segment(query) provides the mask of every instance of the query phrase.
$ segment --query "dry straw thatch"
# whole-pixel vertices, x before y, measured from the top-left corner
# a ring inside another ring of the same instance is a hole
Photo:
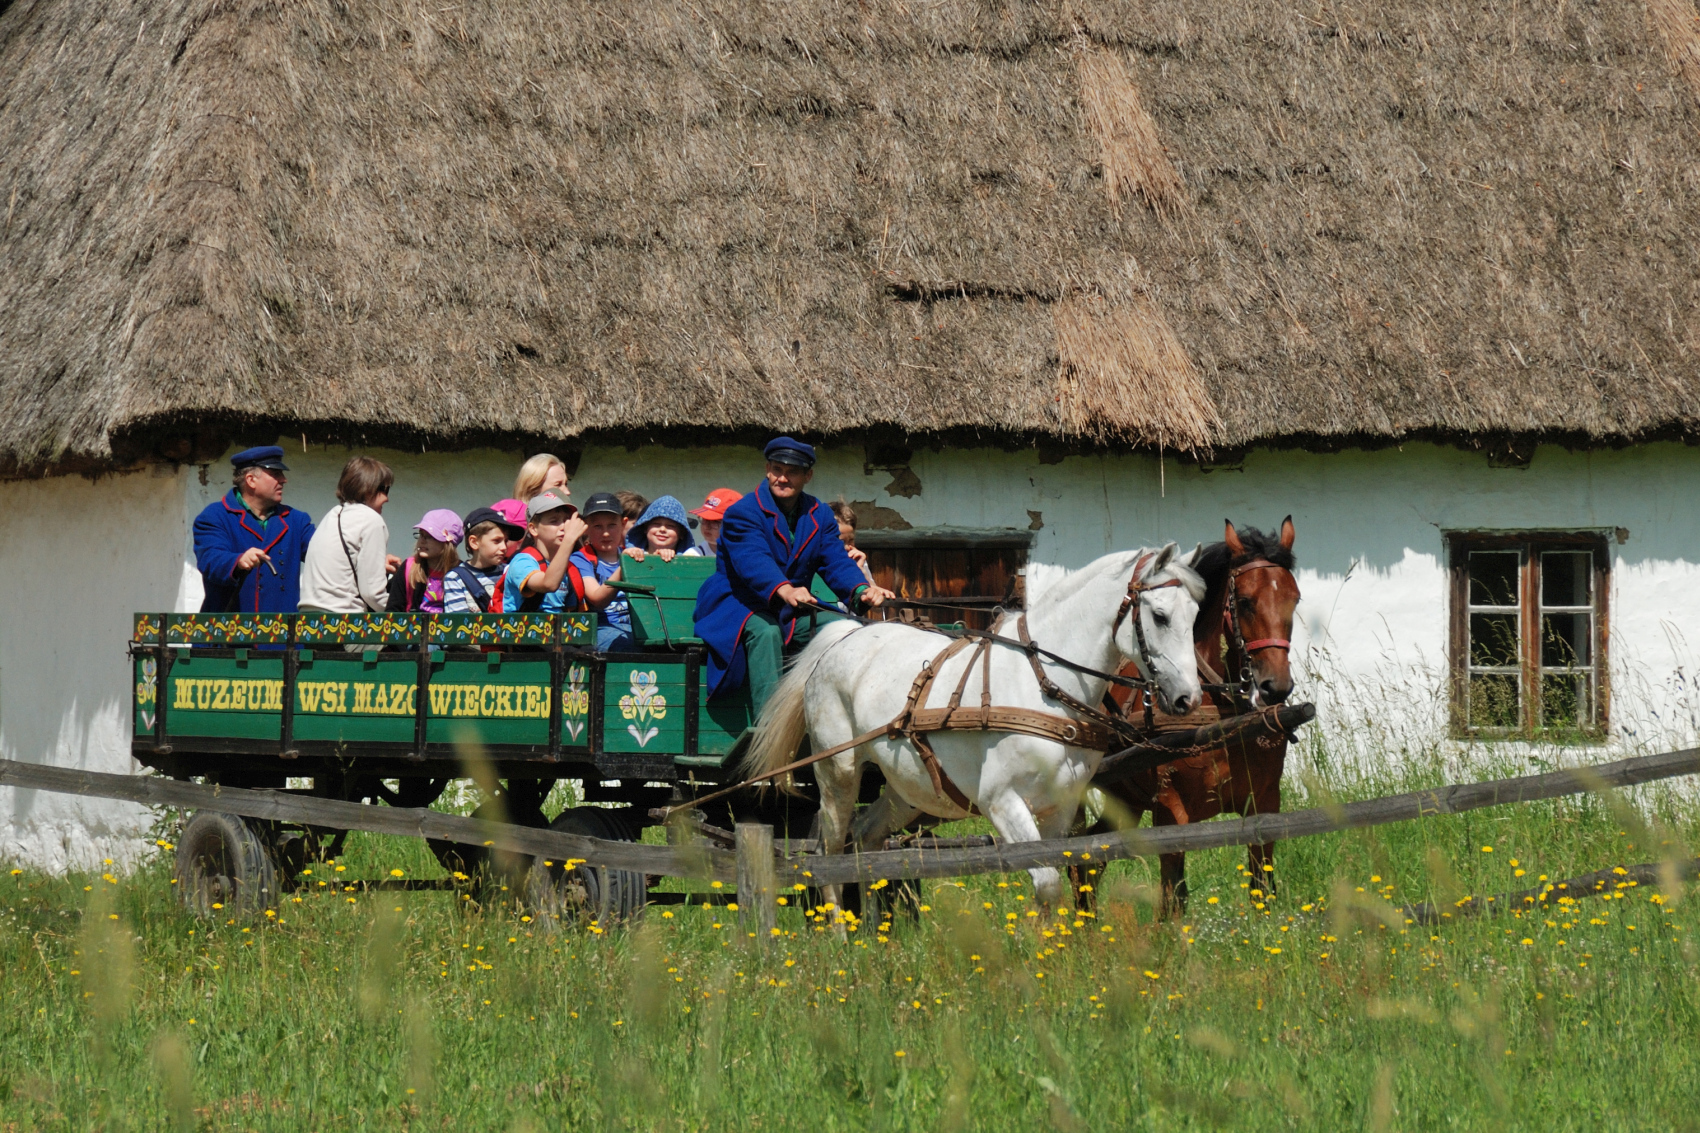
[[[1692,0],[1647,0],[1648,15],[1652,25],[1663,42],[1666,54],[1672,66],[1698,95],[1700,95],[1700,14]]]
[[[1542,435],[1593,442],[1700,433],[1697,108],[1678,8],[1512,2],[1490,19],[1461,0],[1289,7],[1174,0],[780,0],[412,3],[408,0],[140,0],[124,5],[14,0],[0,15],[0,471],[126,458],[247,421],[315,432],[344,425],[443,442],[488,435],[887,429],[1005,442],[1034,437],[1173,447],[1382,442],[1417,436]]]
[[[1094,46],[1082,36],[1075,43],[1083,111],[1089,128],[1101,147],[1102,180],[1113,204],[1136,193],[1158,212],[1176,211],[1186,206],[1185,189],[1158,136],[1156,124],[1141,102],[1138,87],[1119,53]]]
[[[1126,432],[1153,433],[1160,447],[1191,448],[1195,438],[1215,435],[1221,425],[1198,373],[1156,303],[1139,294],[1114,307],[1095,297],[1071,297],[1054,305],[1062,386],[1059,392],[1059,412],[1067,429],[1103,442]]]

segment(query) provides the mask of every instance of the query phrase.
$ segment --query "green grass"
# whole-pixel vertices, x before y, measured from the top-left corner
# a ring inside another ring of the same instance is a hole
[[[1625,1129],[1694,1127],[1700,1080],[1697,960],[1689,901],[1640,887],[1568,910],[1422,926],[1401,924],[1379,900],[1449,900],[1686,852],[1698,831],[1680,792],[1643,791],[1633,812],[1619,800],[1578,798],[1291,842],[1278,852],[1281,895],[1257,908],[1239,850],[1192,855],[1192,912],[1178,925],[1152,921],[1153,862],[1119,863],[1097,881],[1097,918],[1036,916],[1026,875],[926,884],[923,911],[890,922],[866,921],[843,943],[789,905],[779,913],[783,935],[758,952],[726,909],[652,909],[642,928],[544,936],[508,907],[471,908],[446,893],[335,893],[334,878],[440,875],[421,843],[356,836],[335,868],[320,866],[270,924],[194,922],[174,905],[166,853],[130,877],[1,875],[0,1129],[1012,1129]],[[1433,766],[1396,776],[1331,775],[1314,747],[1294,762],[1341,799],[1436,783]]]

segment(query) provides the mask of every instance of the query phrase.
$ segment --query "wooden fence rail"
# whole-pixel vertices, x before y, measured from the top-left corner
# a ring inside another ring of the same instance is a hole
[[[199,785],[156,776],[96,773],[0,759],[0,786],[117,799],[152,806],[220,811],[252,818],[390,834],[424,837],[563,859],[580,859],[597,866],[662,875],[735,881],[735,857],[728,851],[703,847],[668,847],[590,838],[548,830],[472,819],[419,808],[398,808],[319,798],[295,792]]]
[[[1227,821],[1134,830],[1068,839],[967,848],[917,847],[852,855],[785,857],[775,862],[780,883],[837,884],[911,878],[943,878],[1184,851],[1271,842],[1496,806],[1613,789],[1700,773],[1700,749],[1685,750],[1529,776],[1442,787],[1352,803]],[[105,774],[0,759],[0,785],[131,801],[147,805],[218,810],[247,817],[384,833],[428,837],[665,876],[737,882],[736,855],[703,845],[665,847],[596,839],[425,811],[323,799],[292,792],[197,785],[158,777]]]

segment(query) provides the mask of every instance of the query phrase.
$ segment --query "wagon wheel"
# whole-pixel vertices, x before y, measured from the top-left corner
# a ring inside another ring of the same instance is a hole
[[[346,831],[305,824],[298,825],[272,820],[245,819],[245,823],[267,846],[276,875],[278,893],[290,893],[305,886],[307,882],[301,875],[308,866],[337,856],[346,837]]]
[[[532,864],[532,856],[520,852],[438,839],[427,839],[428,846],[443,868],[466,877],[466,885],[477,890],[479,899],[484,902],[501,899],[504,889],[511,898],[523,894],[526,878]],[[490,822],[506,821],[508,816],[503,802],[489,799],[474,810],[469,817]]]
[[[179,898],[192,914],[206,916],[219,912],[251,914],[272,906],[279,894],[276,864],[266,840],[254,827],[237,816],[220,812],[198,811],[191,817],[179,839],[174,868]],[[214,903],[224,907],[214,911]]]
[[[647,878],[643,873],[578,864],[568,871],[565,860],[540,856],[534,860],[527,882],[527,901],[541,926],[550,930],[575,922],[586,922],[595,919],[604,925],[630,920],[640,914],[647,900]],[[549,827],[554,831],[607,840],[633,841],[631,830],[614,812],[600,807],[583,806],[564,810]]]

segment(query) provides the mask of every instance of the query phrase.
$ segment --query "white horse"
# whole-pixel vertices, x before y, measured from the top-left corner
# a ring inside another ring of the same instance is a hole
[[[1133,618],[1117,614],[1138,584],[1136,611],[1143,634],[1160,703],[1167,712],[1186,715],[1202,701],[1191,632],[1205,584],[1190,566],[1194,555],[1178,556],[1173,542],[1162,549],[1112,553],[1067,576],[1033,599],[1026,616],[1031,641],[1051,653],[1099,673],[1114,673],[1130,660],[1144,665]],[[915,677],[948,643],[946,637],[901,623],[837,621],[821,629],[779,684],[764,711],[745,764],[749,776],[767,774],[793,760],[806,730],[815,751],[823,751],[890,722],[902,712]],[[1065,835],[1104,752],[1023,733],[946,729],[928,733],[940,770],[1010,843]],[[935,782],[914,743],[903,736],[881,736],[814,765],[820,800],[820,832],[826,853],[841,853],[850,829],[863,764],[877,763],[889,784],[879,833],[900,827],[923,811],[947,820],[969,814]],[[1044,696],[1028,657],[1018,645],[994,644],[990,656],[991,703],[1077,718],[1080,714]],[[977,708],[984,677],[970,647],[942,664],[922,707],[945,707],[972,661],[962,703]],[[1045,674],[1063,691],[1085,705],[1102,705],[1107,680],[1042,658]],[[1063,894],[1057,869],[1030,870],[1040,900],[1054,907]],[[992,629],[1001,638],[1015,640],[1017,615],[1005,614]],[[837,886],[827,888],[826,901],[842,903]]]

